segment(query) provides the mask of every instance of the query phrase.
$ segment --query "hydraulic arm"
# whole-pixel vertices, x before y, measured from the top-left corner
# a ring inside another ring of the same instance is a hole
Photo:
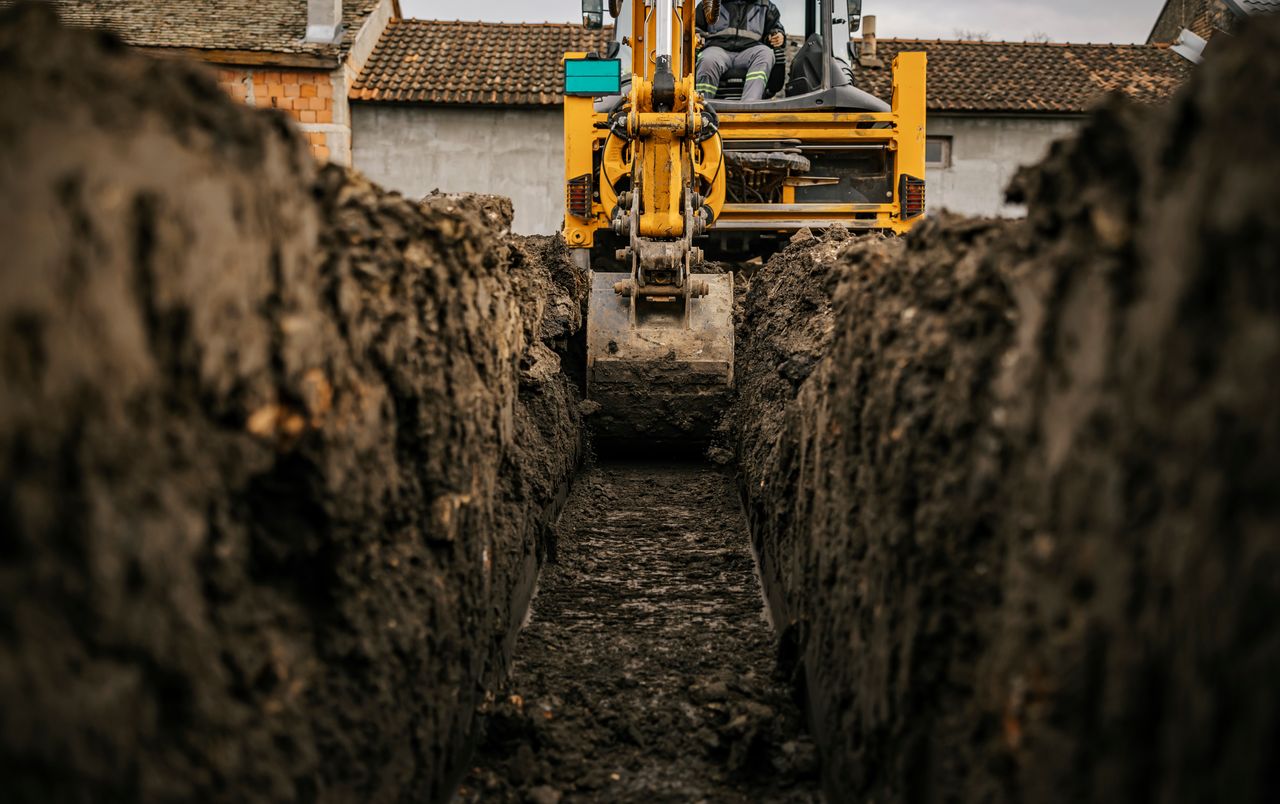
[[[726,195],[722,151],[716,116],[695,90],[693,1],[651,0],[626,4],[630,34],[624,40],[630,55],[630,75],[618,96],[599,102],[608,110],[601,123],[596,100],[567,97],[566,122],[578,130],[607,131],[603,139],[593,139],[592,162],[581,166],[602,179],[592,182],[618,247],[611,257],[627,271],[594,271],[588,323],[588,393],[602,407],[595,430],[606,438],[643,442],[694,441],[705,438],[733,381],[732,275],[694,275],[703,254],[693,243],[714,221]]]
[[[702,270],[704,251],[718,260],[768,257],[799,229],[841,225],[852,230],[903,233],[920,221],[925,212],[925,54],[902,52],[893,59],[893,97],[882,101],[854,85],[851,35],[860,25],[861,0],[774,0],[790,23],[782,41],[749,27],[742,6],[733,7],[734,38],[709,43],[721,65],[727,51],[755,38],[775,55],[761,99],[755,73],[719,74],[714,101],[697,91],[698,13],[707,32],[722,31],[729,8],[710,0],[699,10],[695,0],[609,0],[616,26],[612,42],[597,53],[566,53],[565,143],[566,193],[565,239],[578,261],[593,272],[588,319],[588,396],[600,404],[595,431],[606,439],[649,443],[705,441],[717,422],[734,379],[733,275]],[[583,0],[584,21],[597,28],[604,20],[603,0]]]

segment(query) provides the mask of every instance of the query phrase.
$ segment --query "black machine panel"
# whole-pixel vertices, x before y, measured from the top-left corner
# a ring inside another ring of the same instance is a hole
[[[869,203],[876,204],[891,203],[893,199],[893,159],[888,149],[882,146],[856,146],[831,147],[807,146],[802,148],[803,155],[810,160],[811,167],[805,179],[838,179],[838,183],[822,184],[797,187],[795,196],[798,203]]]

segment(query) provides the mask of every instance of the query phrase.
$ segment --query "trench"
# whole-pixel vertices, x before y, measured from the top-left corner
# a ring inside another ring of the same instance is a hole
[[[787,681],[775,673],[774,638],[765,614],[745,520],[732,474],[710,464],[605,461],[582,471],[557,525],[554,557],[543,569],[528,621],[517,641],[511,679],[500,696],[487,707],[487,732],[456,801],[594,800],[631,801],[819,802],[816,749],[806,734]]]
[[[1274,802],[1280,749],[1280,496],[1280,182],[1280,23],[1259,23],[1206,65],[1164,110],[1109,102],[1013,186],[1027,219],[995,222],[937,214],[901,240],[804,231],[738,289],[734,398],[709,454],[726,465],[583,463],[580,332],[587,280],[559,238],[512,236],[510,202],[478,196],[403,199],[338,166],[318,166],[288,123],[234,104],[205,69],[142,57],[107,37],[60,27],[46,3],[0,11],[0,239],[0,751],[7,801],[448,801],[463,778],[464,801],[811,801],[821,781],[829,802]],[[766,622],[750,550],[755,550],[777,637]],[[540,568],[540,586],[526,628],[519,627]],[[808,724],[792,696],[803,687]]]

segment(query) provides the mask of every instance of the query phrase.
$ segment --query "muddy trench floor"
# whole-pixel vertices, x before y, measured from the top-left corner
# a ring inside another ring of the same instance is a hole
[[[776,675],[772,631],[766,619],[746,529],[732,478],[720,469],[694,464],[604,464],[589,469],[579,478],[559,523],[556,556],[544,569],[529,620],[518,641],[510,687],[488,712],[486,731],[457,801],[819,802],[816,750],[806,734],[789,684]]]

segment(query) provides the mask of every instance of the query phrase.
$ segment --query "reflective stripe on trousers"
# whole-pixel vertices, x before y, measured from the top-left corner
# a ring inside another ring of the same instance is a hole
[[[742,100],[748,102],[762,100],[768,78],[775,61],[774,51],[766,45],[756,45],[741,52],[731,52],[717,46],[709,46],[698,55],[696,71],[696,84],[698,91],[707,97],[714,98],[723,76],[727,71],[738,69],[745,71]]]

